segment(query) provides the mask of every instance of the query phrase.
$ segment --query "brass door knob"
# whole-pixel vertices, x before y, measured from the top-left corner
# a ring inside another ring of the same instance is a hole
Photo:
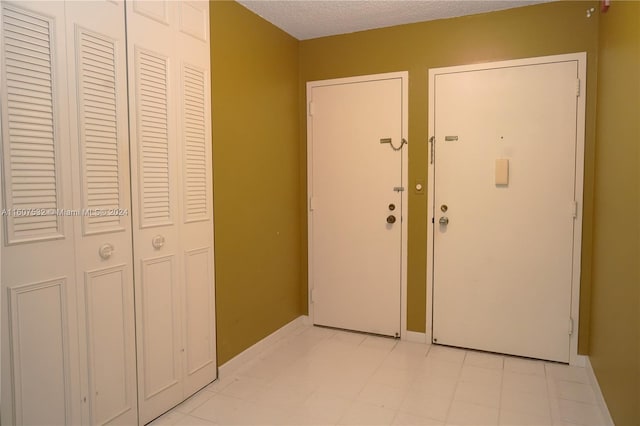
[[[387,223],[392,224],[396,222],[396,217],[393,215],[389,215],[386,219]]]

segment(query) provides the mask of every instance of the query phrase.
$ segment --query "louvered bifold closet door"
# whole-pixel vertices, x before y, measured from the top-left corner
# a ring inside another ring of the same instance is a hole
[[[78,351],[74,234],[74,218],[63,213],[74,211],[72,171],[70,161],[68,91],[65,57],[65,25],[64,2],[9,2],[3,1],[0,5],[0,100],[2,143],[2,220],[3,233],[1,257],[2,325],[2,424],[79,424],[81,402]]]
[[[134,247],[139,398],[140,422],[146,422],[163,413],[215,379],[216,375],[212,212],[209,44],[208,2],[139,1],[133,0],[127,3],[127,26],[129,65],[133,204],[137,211],[134,215]]]
[[[176,43],[180,46],[188,45],[190,49],[179,49],[179,63],[180,89],[179,138],[181,144],[182,188],[180,200],[182,206],[181,225],[182,247],[182,271],[184,282],[183,298],[184,314],[183,328],[185,355],[183,366],[184,383],[186,395],[195,392],[216,377],[215,326],[215,298],[213,280],[213,204],[211,138],[210,59],[208,13],[207,2],[181,2],[178,7],[179,27]]]
[[[67,2],[67,61],[70,84],[71,127],[72,159],[78,207],[83,214],[75,220],[77,273],[79,308],[79,329],[81,356],[81,369],[84,373],[83,394],[86,398],[83,413],[84,423],[93,425],[114,424],[130,425],[137,423],[136,363],[131,221],[125,19],[124,1]]]

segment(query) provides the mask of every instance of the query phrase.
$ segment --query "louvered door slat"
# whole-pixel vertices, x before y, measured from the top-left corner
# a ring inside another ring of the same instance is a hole
[[[108,211],[114,211],[121,207],[123,197],[121,179],[117,116],[116,69],[115,42],[107,37],[85,29],[79,29],[77,51],[80,129],[80,140],[82,149],[83,207],[88,211],[101,214],[83,215],[83,231],[85,235],[123,230],[123,218],[115,215],[105,216]]]
[[[139,159],[140,165],[141,210],[140,214],[142,227],[170,223],[172,219],[171,213],[170,172],[169,157],[167,79],[167,63],[166,58],[144,50],[136,50],[136,81],[138,106],[137,110]]]
[[[3,146],[5,161],[4,180],[7,207],[14,214],[5,216],[8,242],[13,243],[39,240],[62,237],[61,218],[54,215],[59,207],[59,183],[57,176],[55,116],[52,59],[51,23],[48,18],[7,5],[2,5],[3,63],[3,89],[6,93],[4,109],[6,124]],[[21,209],[37,209],[39,216],[34,216],[34,212],[21,211]],[[47,210],[51,214],[41,217]]]
[[[183,141],[184,171],[184,222],[189,222],[208,219],[208,201],[206,180],[207,176],[206,164],[205,111],[205,73],[196,67],[189,65],[184,65],[182,82],[183,88]]]

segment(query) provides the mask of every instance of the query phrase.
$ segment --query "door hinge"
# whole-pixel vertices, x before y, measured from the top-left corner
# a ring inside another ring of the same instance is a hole
[[[314,303],[314,292],[315,288],[312,288],[310,291],[309,295],[310,303]]]
[[[310,197],[309,200],[309,211],[314,211],[316,207],[315,197]]]
[[[308,112],[309,116],[313,116],[315,111],[314,103],[315,102],[311,101],[309,103],[309,108]]]
[[[574,323],[572,318],[570,316],[569,321],[569,333],[567,333],[571,336],[573,333],[574,327]]]
[[[574,219],[576,219],[578,215],[578,202],[574,200],[573,202],[572,211],[572,215]]]
[[[581,94],[581,81],[582,80],[578,79],[576,81],[576,97],[579,97]]]
[[[431,136],[429,139],[430,147],[430,164],[433,164],[434,160],[434,154],[435,136]]]

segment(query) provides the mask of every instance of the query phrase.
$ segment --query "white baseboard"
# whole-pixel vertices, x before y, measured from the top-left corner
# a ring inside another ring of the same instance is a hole
[[[407,331],[402,335],[402,340],[409,341],[407,342],[423,343],[427,343],[426,333],[423,333],[411,331]]]
[[[588,356],[584,356],[585,362],[585,367],[591,384],[596,394],[597,403],[603,416],[603,420],[605,421],[605,426],[615,426],[607,406],[603,395],[600,388],[589,358]]]
[[[569,357],[571,358],[570,363],[571,366],[580,367],[586,367],[588,358],[588,356],[584,355],[575,355],[575,357]]]
[[[237,370],[249,361],[268,349],[289,335],[301,326],[310,324],[308,316],[303,315],[286,324],[282,327],[259,341],[223,364],[218,367],[218,377],[222,378],[233,375]]]

